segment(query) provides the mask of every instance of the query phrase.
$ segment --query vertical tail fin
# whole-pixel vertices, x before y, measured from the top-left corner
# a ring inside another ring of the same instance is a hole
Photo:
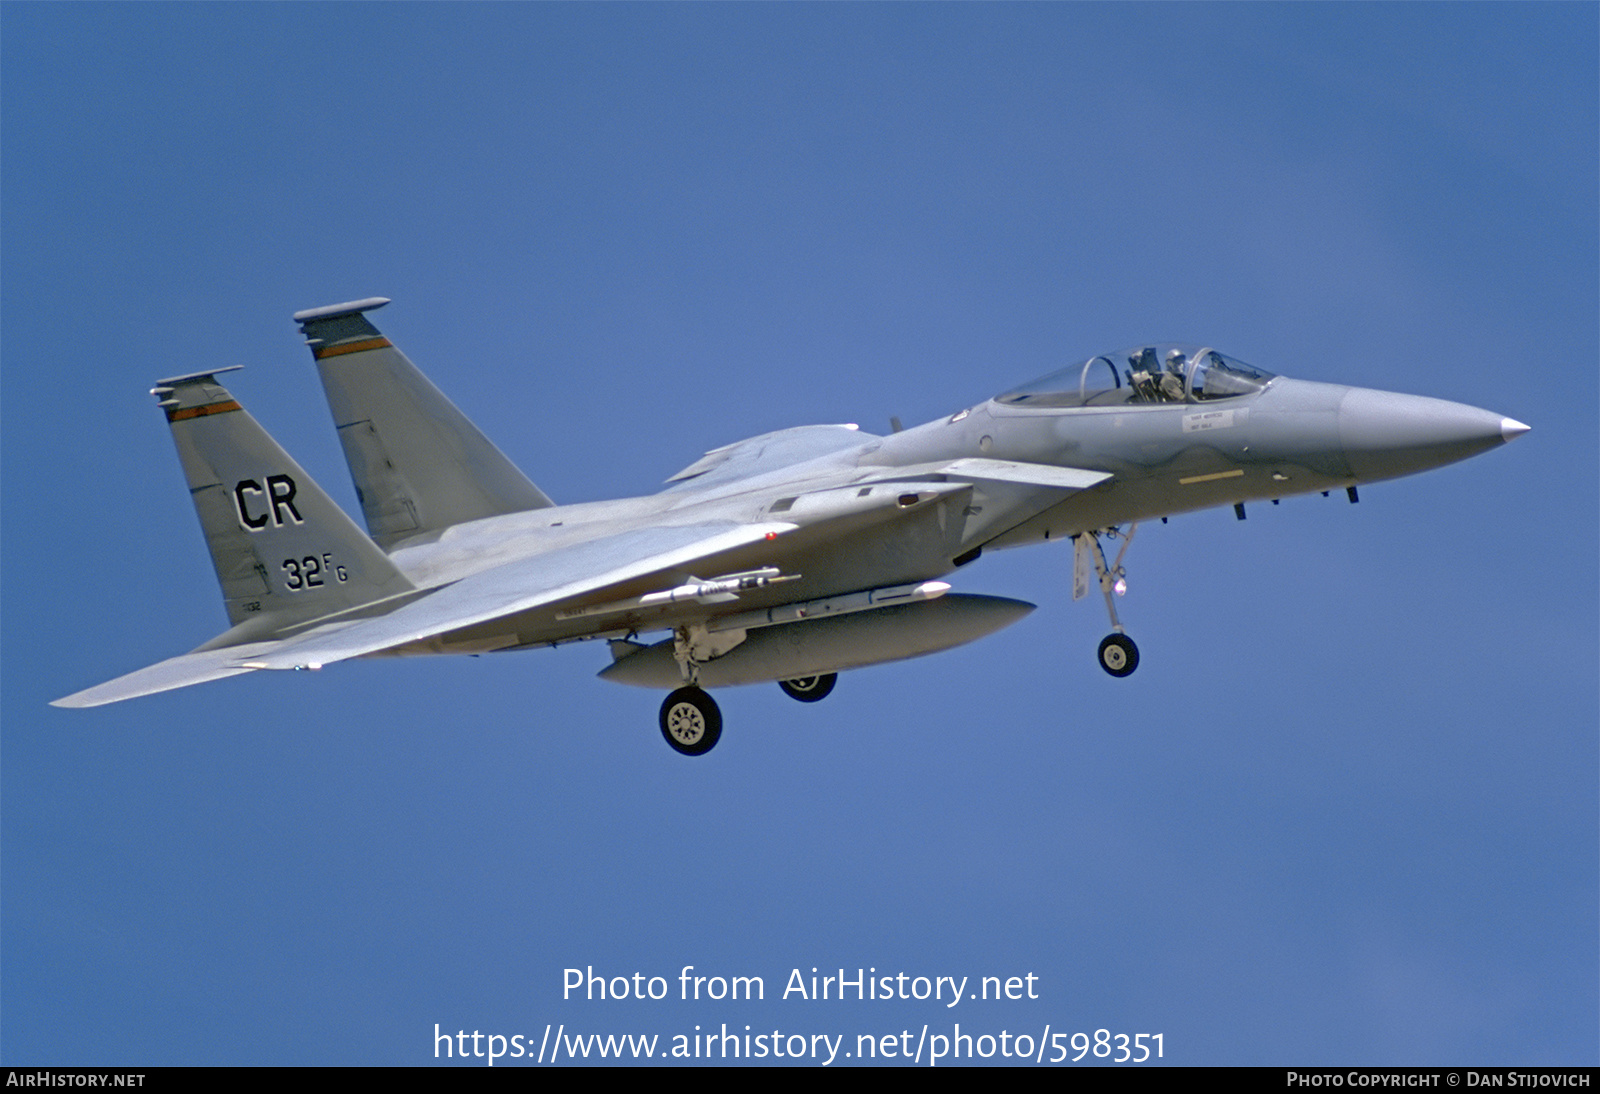
[[[471,520],[552,506],[552,500],[521,473],[363,314],[389,303],[385,298],[374,298],[295,313],[295,317],[312,350],[371,536],[386,549],[400,540]]]
[[[218,577],[230,622],[235,625],[261,619],[260,635],[409,591],[412,584],[215,378],[221,369],[159,381],[152,391],[164,409]]]

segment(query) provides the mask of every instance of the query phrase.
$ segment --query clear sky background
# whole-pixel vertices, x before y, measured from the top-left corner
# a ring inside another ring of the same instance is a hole
[[[1597,1063],[1597,150],[1596,5],[123,5],[0,4],[3,201],[3,749],[0,753],[0,1054],[8,1064],[432,1063],[434,1028],[511,1034],[743,1032],[857,1034],[1159,1032],[1170,1063]],[[1533,425],[1515,444],[1448,468],[1342,495],[1194,514],[1139,530],[1120,611],[1145,660],[1120,682],[1094,664],[1104,608],[1070,601],[1070,550],[1046,546],[986,556],[956,588],[1035,600],[1041,609],[1011,630],[937,657],[850,673],[823,704],[797,705],[771,685],[719,693],[728,727],[715,753],[690,761],[659,739],[656,694],[595,681],[606,648],[338,665],[318,674],[258,674],[89,711],[50,709],[49,700],[191,648],[226,626],[206,552],[150,383],[159,377],[241,363],[230,388],[347,509],[359,512],[293,311],[376,294],[395,298],[376,322],[558,502],[644,494],[709,448],[790,424],[930,420],[1082,357],[1151,339],[1203,342],[1273,372],[1467,401]],[[966,977],[1037,975],[1037,1000],[960,1004],[781,1000],[791,969]],[[705,975],[762,975],[767,999],[751,1004],[561,1000],[564,968],[676,978],[685,964]]]

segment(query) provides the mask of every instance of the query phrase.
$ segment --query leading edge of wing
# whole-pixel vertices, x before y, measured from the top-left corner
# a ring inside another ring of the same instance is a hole
[[[375,619],[335,623],[273,645],[269,650],[237,658],[240,670],[313,668],[418,642],[499,618],[519,614],[661,571],[685,568],[700,559],[755,543],[797,527],[784,521],[742,526],[731,521],[705,524],[636,529],[520,559],[468,577]]]

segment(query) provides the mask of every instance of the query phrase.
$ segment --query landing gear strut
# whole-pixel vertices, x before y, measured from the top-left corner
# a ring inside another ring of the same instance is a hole
[[[692,756],[702,755],[710,751],[720,739],[722,720],[718,704],[698,685],[699,665],[735,646],[744,639],[744,631],[712,636],[703,625],[687,625],[676,629],[674,639],[674,656],[679,665],[685,684],[671,693],[662,704],[659,717],[661,731],[668,744],[679,753]]]
[[[720,737],[722,722],[719,707],[708,694],[697,686],[691,685],[674,690],[664,702],[660,711],[660,728],[668,744],[679,753],[692,756],[702,755],[714,748]]]
[[[1117,614],[1113,594],[1121,595],[1126,591],[1125,572],[1122,561],[1138,525],[1131,524],[1126,533],[1115,527],[1099,531],[1085,532],[1076,537],[1074,599],[1080,599],[1087,594],[1087,564],[1092,563],[1104,596],[1113,632],[1101,641],[1098,652],[1099,663],[1106,672],[1115,677],[1126,677],[1135,671],[1139,662],[1139,653],[1136,645],[1126,634]],[[1100,537],[1122,538],[1122,544],[1113,563],[1108,566]]]
[[[837,674],[830,673],[820,675],[779,681],[779,685],[785,694],[798,701],[808,703],[818,702],[829,695],[836,684]]]

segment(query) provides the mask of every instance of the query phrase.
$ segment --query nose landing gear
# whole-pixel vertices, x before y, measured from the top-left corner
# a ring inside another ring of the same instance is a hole
[[[1135,522],[1125,533],[1116,527],[1082,533],[1075,537],[1074,600],[1080,599],[1088,594],[1088,570],[1091,565],[1098,575],[1099,585],[1104,596],[1113,632],[1101,641],[1098,652],[1099,663],[1106,672],[1115,677],[1126,677],[1135,671],[1139,662],[1139,652],[1133,640],[1127,636],[1117,614],[1113,594],[1122,595],[1126,589],[1125,572],[1122,562],[1137,526]],[[1102,536],[1123,539],[1115,560],[1108,566],[1100,540]]]
[[[1101,666],[1106,672],[1115,677],[1124,677],[1130,675],[1137,667],[1139,660],[1139,654],[1135,643],[1124,634],[1114,633],[1105,637],[1099,645],[1098,655]]]

